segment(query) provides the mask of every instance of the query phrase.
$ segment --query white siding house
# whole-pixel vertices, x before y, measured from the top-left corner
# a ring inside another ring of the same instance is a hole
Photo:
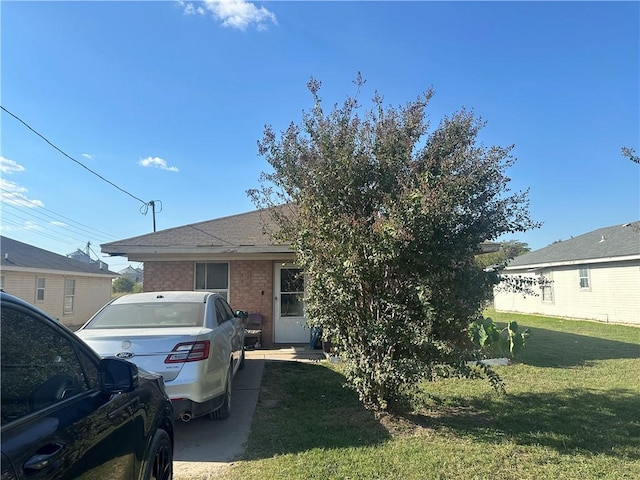
[[[549,282],[543,287],[534,287],[535,295],[526,295],[497,288],[494,297],[494,306],[496,310],[595,320],[605,322],[640,324],[640,221],[599,229],[546,247],[523,255],[512,260],[502,273],[506,276],[545,277]]]
[[[60,255],[5,237],[0,237],[1,266],[0,271],[2,289],[36,306],[72,329],[80,326],[101,307],[111,299],[111,282],[118,274],[107,270],[105,264],[89,264]]]

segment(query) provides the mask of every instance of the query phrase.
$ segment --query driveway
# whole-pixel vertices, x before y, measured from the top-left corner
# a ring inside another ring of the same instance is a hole
[[[219,472],[243,454],[250,431],[251,423],[259,394],[265,361],[318,361],[325,358],[319,350],[295,349],[283,349],[281,350],[255,350],[246,352],[245,368],[239,371],[234,380],[232,395],[232,412],[228,419],[220,421],[212,421],[206,416],[195,419],[186,424],[180,421],[175,424],[174,480],[201,479],[214,478]]]
[[[180,421],[175,423],[174,479],[203,478],[215,477],[215,473],[228,466],[230,462],[238,458],[243,452],[250,430],[251,422],[257,401],[265,361],[261,359],[247,359],[245,363],[245,368],[239,371],[234,380],[232,395],[232,410],[229,418],[221,421],[212,421],[206,416],[195,419],[185,424]]]

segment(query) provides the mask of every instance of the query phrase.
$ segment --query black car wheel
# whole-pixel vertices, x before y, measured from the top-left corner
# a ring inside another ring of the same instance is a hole
[[[159,429],[155,434],[151,446],[149,458],[146,464],[143,480],[170,480],[173,478],[172,461],[173,456],[171,440],[166,431]]]
[[[232,385],[233,371],[231,365],[228,372],[225,392],[222,406],[218,409],[210,413],[209,417],[214,420],[221,420],[229,418],[231,411]]]

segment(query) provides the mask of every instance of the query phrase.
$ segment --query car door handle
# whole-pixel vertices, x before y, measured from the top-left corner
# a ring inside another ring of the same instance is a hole
[[[107,416],[109,420],[114,421],[120,421],[124,418],[132,415],[134,411],[134,407],[130,401],[128,401],[123,405],[122,405],[110,412],[109,412]]]
[[[59,454],[63,449],[65,445],[57,443],[53,443],[45,446],[38,450],[39,453],[37,453],[26,461],[23,466],[24,470],[39,471],[49,466],[52,458]]]

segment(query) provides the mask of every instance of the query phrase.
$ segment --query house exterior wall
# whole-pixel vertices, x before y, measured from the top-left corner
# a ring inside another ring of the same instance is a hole
[[[250,313],[259,313],[263,315],[263,346],[268,347],[273,346],[273,260],[229,260],[229,303],[234,310],[244,310]],[[195,260],[186,260],[184,261],[144,261],[145,280],[143,286],[143,291],[184,290],[195,290]],[[207,262],[207,259],[198,259],[197,262]],[[215,258],[215,262],[225,261],[219,258]]]
[[[262,342],[265,347],[271,347],[273,343],[273,314],[274,308],[273,261],[267,260],[238,260],[230,262],[230,287],[229,291],[230,303],[234,309],[244,310],[250,313],[259,313],[263,315]]]
[[[144,263],[145,279],[142,290],[146,292],[161,291],[194,290],[195,266],[195,261],[150,261]]]
[[[71,329],[76,329],[86,322],[92,315],[111,299],[111,277],[96,277],[70,273],[66,274],[57,274],[49,272],[25,271],[9,271],[3,268],[2,275],[4,279],[4,290],[36,306]],[[70,313],[64,313],[64,288],[66,279],[75,279],[75,287],[74,310]],[[39,277],[45,278],[45,284],[44,301],[36,300],[36,282]]]
[[[552,276],[553,302],[544,302],[541,296],[524,296],[520,293],[506,292],[496,292],[494,296],[494,307],[499,311],[508,311],[602,321],[635,324],[640,325],[640,261],[634,261],[568,265],[569,266],[557,266],[544,270]],[[589,273],[589,289],[580,288],[579,268],[587,268]],[[535,274],[514,270],[507,273],[516,275],[531,276]],[[538,287],[536,292],[541,293]]]

